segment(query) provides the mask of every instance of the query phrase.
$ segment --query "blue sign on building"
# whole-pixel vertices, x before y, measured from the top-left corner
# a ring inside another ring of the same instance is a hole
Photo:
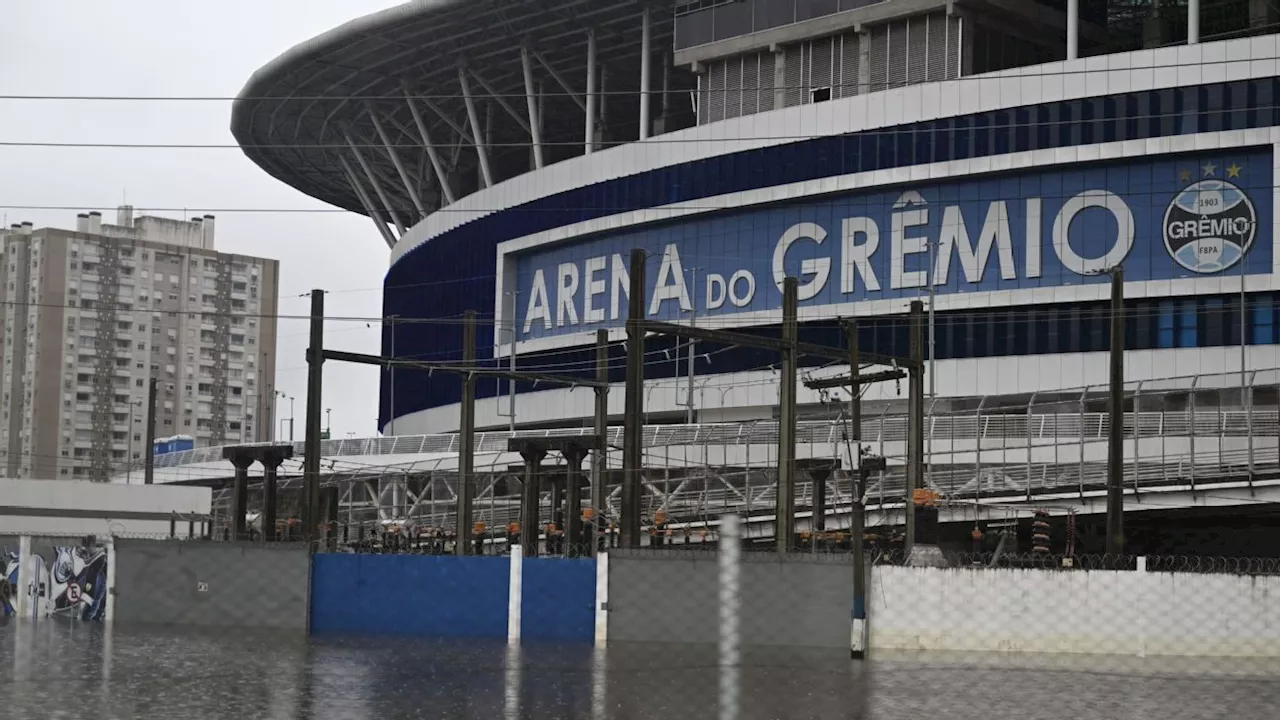
[[[1272,152],[1269,148],[1224,153],[1171,156],[1119,163],[938,182],[710,214],[521,253],[516,259],[519,338],[526,341],[616,325],[626,320],[630,250],[637,247],[648,251],[646,308],[650,318],[664,320],[778,310],[785,276],[798,277],[801,308],[871,300],[918,297],[932,284],[938,294],[1056,287],[1108,281],[1102,272],[1122,263],[1129,282],[1272,271]]]

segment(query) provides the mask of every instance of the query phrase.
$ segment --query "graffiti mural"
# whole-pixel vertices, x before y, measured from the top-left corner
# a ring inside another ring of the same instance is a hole
[[[0,616],[11,617],[16,614],[16,599],[19,558],[19,547],[6,545],[0,546],[0,568],[3,568],[3,574],[0,578]]]
[[[40,558],[42,568],[41,577],[45,592],[40,599],[40,616],[63,616],[90,621],[100,621],[105,618],[107,586],[107,555],[105,547],[98,545],[79,545],[75,546],[57,546],[47,550],[43,548],[33,548],[32,555]]]
[[[7,537],[0,545],[0,566],[3,570],[0,580],[0,617],[13,617],[22,606],[24,616],[45,617],[60,617],[83,621],[102,622],[106,616],[108,587],[107,579],[108,552],[106,547],[90,541],[75,545],[71,539],[33,538],[29,556],[22,556],[16,544],[9,544]]]

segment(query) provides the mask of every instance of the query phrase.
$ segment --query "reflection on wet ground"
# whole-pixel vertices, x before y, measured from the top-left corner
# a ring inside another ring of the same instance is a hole
[[[12,718],[319,719],[338,718],[536,718],[540,720],[710,720],[717,717],[722,679],[715,648],[671,645],[614,646],[602,652],[583,646],[528,645],[513,649],[500,642],[305,637],[240,630],[196,632],[115,628],[111,632],[92,624],[53,622],[0,624],[0,707]],[[736,676],[742,720],[830,718],[985,720],[1219,718],[1273,720],[1280,698],[1280,662],[1266,661],[1013,656],[964,657],[883,655],[868,663],[855,663],[842,653],[793,650],[748,651]]]

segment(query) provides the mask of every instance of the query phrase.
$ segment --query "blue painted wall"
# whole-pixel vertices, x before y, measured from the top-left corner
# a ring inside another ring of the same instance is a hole
[[[586,558],[530,558],[524,560],[521,605],[521,635],[523,639],[590,642],[594,641],[596,565],[594,560]]]
[[[500,557],[450,557],[407,555],[319,554],[314,557],[311,600],[311,630],[316,633],[330,632],[448,637],[507,637],[509,585],[509,559]]]

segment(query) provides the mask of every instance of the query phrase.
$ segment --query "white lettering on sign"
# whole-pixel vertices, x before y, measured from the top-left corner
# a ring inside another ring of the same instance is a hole
[[[1167,231],[1170,237],[1177,239],[1219,238],[1234,235],[1242,236],[1249,233],[1252,223],[1249,219],[1242,217],[1232,218],[1228,217],[1210,218],[1205,217],[1198,220],[1188,220],[1170,223],[1167,227]]]
[[[991,250],[995,247],[998,255],[1002,279],[1011,280],[1017,277],[1013,251],[1013,241],[1010,230],[1007,208],[1004,201],[996,201],[990,205],[975,249],[971,243],[960,207],[954,205],[944,208],[933,281],[934,285],[946,285],[949,279],[950,263],[954,249],[959,254],[961,268],[967,282],[980,283],[983,279]]]
[[[725,279],[723,275],[714,273],[708,273],[706,281],[706,296],[705,309],[712,310],[718,309],[723,306],[727,296],[727,289]]]
[[[602,273],[606,268],[607,258],[602,256],[587,259],[584,265],[585,287],[583,313],[584,323],[591,324],[603,322],[606,314],[604,307],[596,307],[594,297],[605,294],[607,282],[604,278],[597,279],[597,274]]]
[[[873,219],[865,217],[846,218],[842,224],[842,255],[841,292],[846,295],[855,291],[856,277],[860,276],[866,289],[873,292],[880,290],[880,284],[870,263],[871,258],[878,249],[880,241],[879,228]],[[858,243],[859,235],[865,239]]]
[[[623,300],[629,298],[630,277],[628,269],[622,255],[614,253],[612,257],[611,264],[611,320],[616,321],[625,315],[622,305]]]
[[[569,325],[578,325],[578,319],[575,300],[579,285],[579,276],[577,264],[572,263],[560,263],[557,269],[558,280],[557,293],[556,327],[564,327],[567,321]]]
[[[1026,253],[1026,278],[1037,278],[1042,276],[1041,257],[1041,231],[1042,215],[1040,198],[1028,198],[1026,202],[1026,237],[1025,241]]]
[[[736,307],[745,307],[753,300],[756,290],[756,282],[753,274],[745,270],[738,270],[728,279],[728,293],[729,301]]]
[[[903,208],[892,213],[890,245],[891,246],[890,287],[894,289],[926,287],[928,270],[905,271],[907,255],[923,253],[927,250],[927,238],[922,235],[907,235],[910,229],[926,225],[929,221],[929,212],[927,207],[909,210],[904,209],[913,205],[923,205],[925,201],[917,191],[906,191],[894,206]]]
[[[787,254],[793,250],[811,255],[799,262],[801,302],[821,296],[838,270],[840,294],[877,293],[883,288],[874,259],[881,256],[880,274],[887,268],[889,289],[898,290],[950,284],[954,261],[962,283],[982,284],[997,265],[1000,281],[1017,281],[1020,269],[1026,279],[1043,277],[1043,202],[1041,198],[929,206],[920,192],[909,190],[900,194],[889,215],[888,259],[883,257],[881,224],[868,215],[840,218],[840,242],[834,245],[826,242],[834,227],[808,221],[792,223],[776,238],[766,270],[760,269],[758,255],[743,255],[741,267],[706,268],[705,290],[690,283],[678,243],[664,244],[646,298],[648,316],[671,314],[673,301],[683,313],[694,309],[695,293],[709,311],[752,307],[758,286],[755,272],[768,272],[780,292],[787,273]],[[624,255],[609,252],[532,271],[523,325],[525,336],[536,328],[543,331],[621,321],[627,317],[631,275]],[[1118,265],[1133,248],[1135,233],[1133,212],[1122,198],[1106,190],[1087,190],[1067,199],[1053,220],[1050,241],[1064,271],[1089,276]],[[1110,213],[1116,224],[1116,236],[1103,238],[1106,251],[1098,257],[1085,257],[1069,244],[1071,224],[1082,212],[1095,209]],[[1204,217],[1170,223],[1166,232],[1176,240],[1239,235],[1250,230],[1248,218]],[[1011,217],[1022,201],[1025,218],[1024,237],[1017,238]],[[1021,239],[1026,256],[1024,266],[1019,269],[1013,245]],[[936,242],[932,264],[919,262],[919,255],[929,252],[931,242]],[[549,290],[547,274],[556,273]],[[977,222],[981,210],[981,228],[966,223]],[[929,231],[931,218],[938,226]]]
[[[781,292],[786,277],[785,258],[787,250],[795,243],[803,239],[809,239],[819,246],[823,243],[827,235],[826,230],[814,223],[805,223],[794,225],[784,233],[776,245],[772,260],[772,271],[775,284]],[[830,258],[810,258],[802,261],[800,271],[803,276],[813,278],[808,282],[798,285],[797,297],[800,302],[811,299],[819,294],[825,287],[830,275],[831,263]]]
[[[669,300],[678,300],[682,311],[692,311],[691,299],[685,279],[678,248],[675,244],[667,244],[664,250],[649,310],[650,315],[658,315],[663,303]]]
[[[1135,230],[1132,212],[1126,203],[1119,196],[1104,190],[1089,190],[1076,195],[1067,201],[1055,219],[1053,227],[1053,240],[1055,252],[1065,269],[1080,275],[1091,275],[1106,271],[1116,266],[1127,256],[1133,245]],[[1070,226],[1076,215],[1088,208],[1102,208],[1111,213],[1118,224],[1117,235],[1108,252],[1098,258],[1086,258],[1081,256],[1070,246],[1069,235]]]
[[[523,331],[527,335],[530,331],[533,323],[537,320],[542,320],[545,329],[550,330],[552,326],[544,272],[540,269],[534,273],[529,300],[526,310]]]

